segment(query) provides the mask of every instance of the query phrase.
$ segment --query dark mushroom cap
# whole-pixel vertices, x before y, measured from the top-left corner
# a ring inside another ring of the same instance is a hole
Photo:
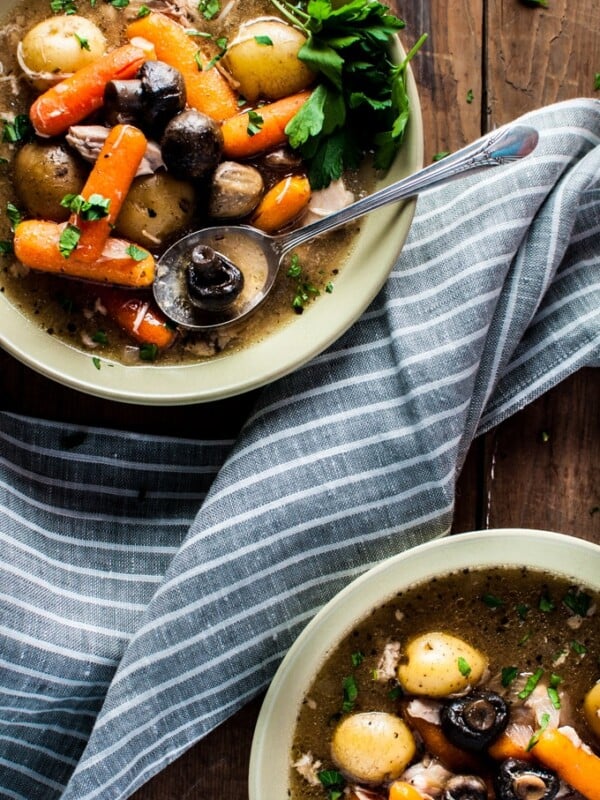
[[[183,112],[171,120],[166,127],[161,143],[163,160],[169,172],[180,179],[200,179],[217,166],[221,157],[223,146],[223,137],[220,126],[208,116],[192,108]]]
[[[218,311],[226,308],[233,303],[240,293],[244,284],[244,278],[242,272],[231,262],[208,246],[199,244],[192,252],[191,259],[187,272],[187,285],[190,301],[198,307],[206,311]]]
[[[143,129],[155,137],[161,135],[168,122],[185,108],[186,102],[186,91],[183,76],[177,69],[161,61],[149,60],[144,63],[138,72],[137,77],[141,83],[142,99],[142,107],[141,116]]]
[[[498,800],[554,800],[560,787],[560,782],[557,776],[550,771],[533,763],[515,759],[508,759],[501,764],[498,773],[494,777],[494,788]]]
[[[478,752],[487,748],[493,741],[508,725],[509,713],[506,702],[498,695],[492,692],[483,690],[470,693],[464,696],[453,699],[444,706],[441,713],[441,722],[442,730],[452,743],[464,749]]]
[[[442,796],[442,800],[487,800],[488,794],[486,783],[482,778],[474,775],[456,775],[449,779],[444,788],[444,792]]]

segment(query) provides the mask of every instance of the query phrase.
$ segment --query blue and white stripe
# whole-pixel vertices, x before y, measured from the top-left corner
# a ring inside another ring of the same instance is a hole
[[[262,392],[257,408],[237,443],[185,441],[75,428],[0,414],[0,674],[0,797],[80,800],[124,798],[264,688],[293,639],[323,603],[361,572],[384,557],[448,532],[452,520],[455,482],[471,441],[580,367],[600,361],[600,102],[583,99],[554,105],[526,117],[540,132],[540,146],[527,160],[434,190],[420,198],[410,237],[382,293],[354,327],[328,351]]]

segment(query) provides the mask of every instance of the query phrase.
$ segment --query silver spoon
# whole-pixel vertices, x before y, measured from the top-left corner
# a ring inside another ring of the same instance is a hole
[[[347,223],[385,205],[412,197],[427,189],[481,168],[500,165],[517,160],[531,153],[537,145],[539,135],[535,129],[524,125],[516,125],[502,128],[485,138],[470,144],[456,152],[318,221],[287,233],[272,236],[247,225],[225,225],[206,228],[188,234],[169,247],[159,259],[153,289],[157,304],[170,319],[189,329],[210,331],[237,322],[252,313],[265,299],[272,287],[285,255],[313,238]],[[223,265],[237,265],[244,276],[243,287],[237,298],[224,308],[208,311],[199,307],[190,299],[188,291],[188,270],[194,249],[199,246],[214,250],[217,257],[223,257]]]

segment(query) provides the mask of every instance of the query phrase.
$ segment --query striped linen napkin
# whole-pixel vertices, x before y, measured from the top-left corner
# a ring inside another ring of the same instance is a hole
[[[288,646],[320,606],[358,574],[381,559],[450,531],[456,478],[472,440],[582,366],[600,361],[600,102],[582,98],[548,107],[523,118],[540,131],[540,145],[529,159],[430,191],[419,199],[411,235],[382,293],[352,329],[323,355],[261,392],[256,409],[237,442],[181,440],[62,425],[2,413],[0,417],[0,629],[0,797],[18,800],[124,798],[267,686]]]

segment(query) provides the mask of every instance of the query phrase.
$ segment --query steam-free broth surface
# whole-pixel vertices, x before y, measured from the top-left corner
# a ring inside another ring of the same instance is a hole
[[[334,731],[342,719],[354,713],[381,711],[400,716],[410,697],[399,685],[395,677],[379,680],[383,653],[391,643],[399,643],[399,663],[406,659],[406,645],[413,638],[432,631],[441,631],[460,638],[489,658],[489,666],[483,684],[501,692],[511,707],[521,704],[516,695],[517,688],[522,691],[525,675],[538,674],[539,686],[555,684],[560,692],[560,724],[572,726],[586,743],[600,753],[600,743],[586,722],[583,712],[584,697],[600,678],[600,620],[597,611],[599,593],[578,585],[576,581],[540,573],[529,569],[497,569],[466,570],[421,584],[398,594],[353,627],[331,651],[308,690],[301,706],[294,735],[291,762],[297,765],[307,760],[319,764],[317,771],[338,770],[330,751]],[[296,800],[328,797],[328,791],[319,780],[308,781],[295,766],[290,770],[290,796]],[[514,683],[504,688],[499,677],[513,670]],[[487,774],[490,768],[488,758],[481,756],[481,774]],[[378,796],[387,797],[387,790],[371,786]],[[423,758],[423,748],[411,760],[411,765]]]

